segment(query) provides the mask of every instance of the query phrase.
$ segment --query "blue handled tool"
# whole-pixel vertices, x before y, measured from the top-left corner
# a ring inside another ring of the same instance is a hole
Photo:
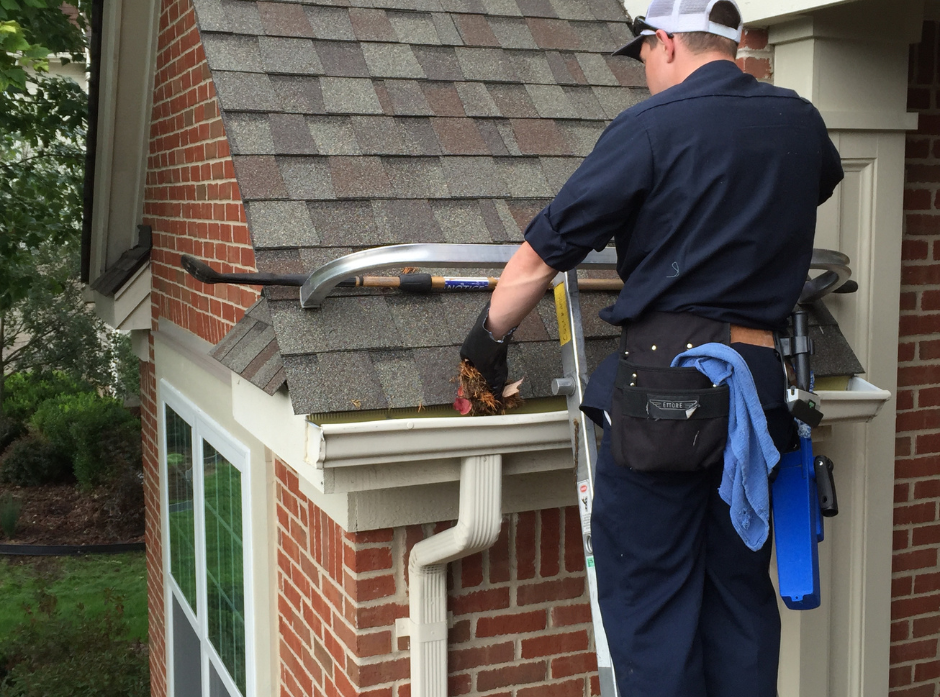
[[[820,605],[820,594],[818,544],[824,537],[822,519],[819,509],[811,439],[801,437],[799,449],[782,455],[779,471],[772,487],[773,513],[778,575],[779,592],[787,607],[796,610],[814,609]]]
[[[812,352],[812,343],[808,336],[806,313],[798,307],[793,316],[793,336],[781,340],[780,350],[783,356],[794,358],[797,386],[788,390],[788,404],[793,415],[802,421],[799,448],[783,454],[772,487],[773,518],[777,561],[779,592],[787,607],[796,611],[818,608],[821,601],[819,574],[818,543],[824,540],[823,518],[836,515],[838,510],[831,460],[822,456],[814,457],[810,431],[822,418],[817,397],[812,391],[809,357]]]

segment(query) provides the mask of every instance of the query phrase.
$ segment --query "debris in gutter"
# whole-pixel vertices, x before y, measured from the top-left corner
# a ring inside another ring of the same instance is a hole
[[[523,380],[516,381],[508,384],[504,387],[501,402],[492,394],[486,381],[480,372],[466,361],[462,360],[456,380],[458,384],[457,397],[453,403],[454,409],[463,415],[480,416],[502,415],[508,411],[522,405],[524,401],[519,395],[519,386]]]

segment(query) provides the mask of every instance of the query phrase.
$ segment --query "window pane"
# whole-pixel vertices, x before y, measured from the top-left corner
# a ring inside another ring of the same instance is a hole
[[[166,405],[166,446],[170,566],[171,574],[176,581],[192,610],[197,611],[196,579],[192,441],[192,427]]]
[[[201,643],[198,636],[178,602],[175,594],[171,594],[173,611],[173,658],[175,694],[190,697],[202,697],[202,688]]]
[[[239,689],[245,694],[245,639],[241,494],[240,472],[224,458],[207,442],[203,441],[206,538],[207,615],[209,638]]]

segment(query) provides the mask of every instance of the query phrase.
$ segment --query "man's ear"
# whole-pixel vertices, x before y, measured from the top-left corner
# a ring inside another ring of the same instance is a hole
[[[662,47],[666,54],[666,62],[671,63],[675,60],[676,46],[676,41],[675,37],[660,29],[661,30],[657,30],[656,35]]]

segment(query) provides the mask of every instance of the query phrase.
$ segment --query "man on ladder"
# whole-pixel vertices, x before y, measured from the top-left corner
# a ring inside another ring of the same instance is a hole
[[[758,398],[763,412],[751,425],[750,435],[781,450],[791,449],[795,428],[785,400],[786,383],[772,333],[784,329],[806,279],[811,257],[817,206],[829,198],[844,173],[817,109],[791,91],[775,88],[741,72],[733,62],[743,26],[734,1],[652,0],[647,17],[634,20],[635,39],[617,52],[643,61],[652,98],[619,114],[553,201],[530,222],[523,245],[506,267],[497,289],[464,343],[461,355],[482,372],[497,397],[507,378],[506,354],[513,329],[532,310],[558,272],[573,269],[589,252],[615,241],[623,292],[601,318],[623,328],[620,350],[592,374],[584,411],[602,416],[604,430],[594,483],[592,528],[599,600],[620,694],[625,697],[774,697],[781,630],[775,595],[768,572],[771,550],[766,518],[744,516],[719,495],[728,427],[727,386],[715,385],[695,369],[670,368],[676,355],[703,345],[729,344],[743,360],[742,371],[753,377],[742,395]],[[659,401],[649,396],[659,388],[695,398]]]

